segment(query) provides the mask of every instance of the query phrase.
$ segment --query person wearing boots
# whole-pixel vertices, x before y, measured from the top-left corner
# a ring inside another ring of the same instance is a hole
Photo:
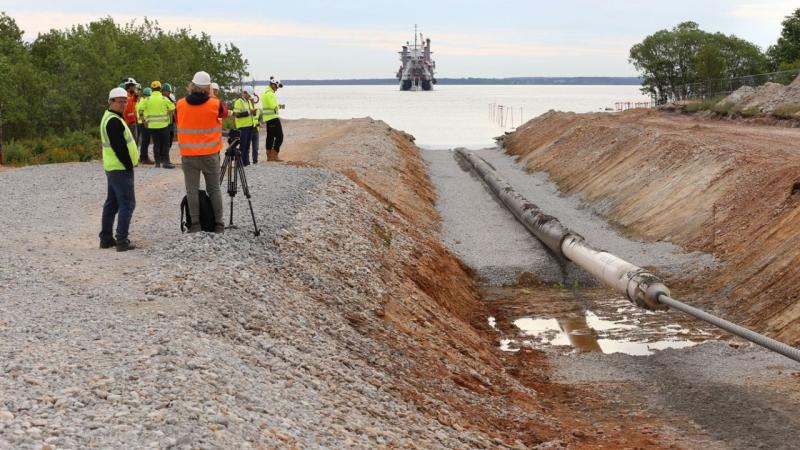
[[[134,167],[138,164],[139,152],[132,134],[123,116],[128,100],[129,93],[123,88],[118,87],[111,90],[108,97],[109,108],[102,117],[100,125],[100,134],[102,146],[103,165],[107,181],[107,196],[103,206],[100,237],[100,249],[115,247],[118,252],[126,251],[135,248],[128,237],[132,215],[136,205],[134,187]],[[112,234],[115,217],[117,221],[116,236]]]
[[[223,209],[220,185],[220,151],[223,147],[222,138],[222,127],[219,119],[227,117],[228,111],[224,103],[217,98],[211,98],[211,79],[207,72],[201,71],[196,73],[188,87],[188,95],[177,102],[176,108],[177,118],[177,137],[181,158],[190,217],[199,218],[199,190],[200,174],[204,176],[206,190],[210,198],[215,218],[215,233],[224,233]],[[202,230],[199,220],[192,223],[188,233],[195,233]]]
[[[144,123],[143,119],[144,115],[143,108],[144,104],[150,96],[152,91],[151,88],[148,87],[143,89],[141,100],[137,103],[136,116],[137,114],[140,155],[140,163],[154,165],[155,155],[153,160],[149,160],[149,153],[148,149],[151,141],[150,133]]]
[[[271,76],[269,86],[264,92],[262,96],[262,100],[263,120],[266,125],[266,143],[265,147],[267,152],[268,161],[281,162],[278,156],[283,139],[283,134],[281,124],[279,117],[279,109],[284,109],[286,105],[278,104],[276,96],[276,91],[284,85],[277,79]]]

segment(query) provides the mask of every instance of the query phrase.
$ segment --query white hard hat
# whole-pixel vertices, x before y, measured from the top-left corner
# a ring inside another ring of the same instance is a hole
[[[243,88],[243,92],[249,94],[249,95],[253,95],[254,94],[254,90],[252,86],[244,86]]]
[[[117,87],[110,90],[108,99],[110,100],[116,98],[125,97],[125,98],[129,97],[127,92],[124,88]]]
[[[211,77],[207,72],[203,71],[198,71],[194,76],[191,82],[197,86],[203,87],[211,85]]]
[[[216,82],[212,82],[210,86],[211,86],[211,88],[215,90],[219,90],[219,86]]]
[[[280,80],[274,77],[270,77],[270,84],[274,84],[278,86],[279,87],[283,87],[283,86]]]

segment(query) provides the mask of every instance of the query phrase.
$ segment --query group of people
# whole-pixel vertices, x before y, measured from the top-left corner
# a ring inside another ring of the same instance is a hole
[[[176,167],[170,161],[169,151],[173,141],[177,137],[190,217],[199,218],[199,185],[201,174],[215,214],[215,233],[224,233],[222,196],[220,186],[220,152],[222,148],[222,120],[229,115],[228,106],[217,97],[219,87],[205,71],[196,72],[187,89],[187,96],[176,102],[172,88],[169,84],[154,80],[149,87],[140,92],[140,86],[133,78],[129,78],[108,93],[108,108],[101,119],[100,128],[104,169],[107,177],[107,196],[103,207],[100,237],[100,248],[114,248],[118,251],[125,251],[135,248],[128,238],[129,225],[135,208],[134,167],[141,163],[169,169]],[[277,103],[275,92],[284,85],[273,77],[263,95],[260,109],[253,100],[255,95],[251,87],[243,88],[242,96],[233,105],[234,126],[240,131],[240,146],[243,166],[250,165],[250,155],[254,164],[258,162],[258,127],[265,123],[267,130],[266,146],[268,161],[281,161],[277,156],[284,138],[278,112],[285,106]],[[194,220],[188,231],[192,233],[201,231],[199,220]],[[153,160],[148,159],[148,149],[151,138],[153,142]],[[116,234],[112,233],[115,217],[117,223]]]

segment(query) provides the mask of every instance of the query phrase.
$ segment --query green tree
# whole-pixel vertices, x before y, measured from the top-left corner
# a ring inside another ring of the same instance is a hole
[[[786,16],[782,24],[783,28],[776,44],[772,46],[766,51],[773,69],[780,70],[782,66],[789,67],[800,61],[800,8],[797,8],[792,15]]]
[[[700,29],[696,22],[684,22],[669,30],[660,30],[632,47],[630,51],[629,60],[642,75],[642,91],[650,94],[662,102],[670,98],[684,98],[695,93],[695,83],[702,82],[702,86],[709,86],[710,81],[719,78],[728,78],[758,73],[764,70],[766,63],[764,55],[757,46],[735,36],[729,36],[719,33],[711,34]]]

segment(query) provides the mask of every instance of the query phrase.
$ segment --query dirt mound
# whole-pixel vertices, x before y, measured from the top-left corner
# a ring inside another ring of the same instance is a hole
[[[732,104],[738,111],[759,111],[765,114],[777,113],[784,114],[783,111],[800,107],[800,75],[792,83],[787,86],[777,83],[769,82],[757,87],[744,86],[735,91],[720,102],[720,104]]]
[[[530,170],[547,172],[564,192],[582,194],[588,203],[634,237],[651,240],[667,240],[691,249],[711,252],[723,262],[721,268],[696,282],[694,298],[713,303],[727,315],[786,342],[800,343],[800,296],[794,287],[800,280],[800,267],[795,263],[800,255],[800,197],[792,187],[800,178],[800,153],[796,144],[800,134],[797,130],[728,123],[655,111],[632,110],[621,114],[581,114],[550,112],[532,120],[503,139],[507,152],[520,156]]]

